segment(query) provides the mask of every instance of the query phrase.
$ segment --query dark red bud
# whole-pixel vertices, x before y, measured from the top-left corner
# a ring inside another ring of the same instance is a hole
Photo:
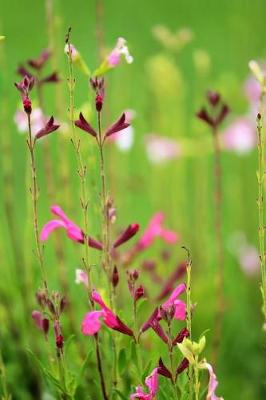
[[[178,367],[177,368],[176,372],[176,376],[180,374],[187,368],[188,368],[189,364],[189,362],[185,357],[180,363]]]
[[[68,301],[67,303],[67,300],[65,296],[63,297],[62,298],[60,302],[60,313],[62,313],[65,309],[67,305]]]
[[[138,232],[139,228],[139,224],[131,224],[123,231],[114,243],[113,246],[115,248],[121,245],[129,240]]]
[[[23,101],[23,103],[24,111],[29,115],[31,114],[32,110],[32,105],[31,100],[27,97],[25,97]]]
[[[144,293],[144,289],[142,285],[140,286],[135,290],[134,297],[134,302],[137,302],[139,299],[143,297],[145,292]]]
[[[42,322],[43,330],[46,337],[49,331],[49,320],[46,318],[44,318]]]
[[[103,105],[103,96],[101,94],[97,94],[95,99],[95,103],[96,109],[98,112],[101,112]]]
[[[90,237],[88,239],[88,243],[89,247],[94,248],[98,250],[103,250],[103,244],[95,239]]]
[[[64,339],[62,335],[58,335],[56,338],[56,347],[61,350],[63,347],[64,343]]]
[[[167,378],[172,379],[172,375],[170,371],[168,369],[164,364],[162,360],[162,358],[160,358],[159,361],[158,370],[158,374],[159,374]]]
[[[97,137],[97,134],[93,127],[92,127],[84,117],[82,113],[80,113],[79,116],[79,120],[77,120],[75,121],[75,125],[86,132],[95,137]]]
[[[112,279],[113,288],[114,287],[116,287],[118,285],[119,281],[119,275],[117,267],[115,266],[113,270]]]
[[[207,98],[210,105],[214,107],[219,104],[220,98],[220,94],[217,92],[212,91],[208,91],[207,94]]]
[[[120,118],[119,118],[117,122],[116,122],[108,129],[107,130],[105,134],[105,137],[108,137],[122,130],[123,130],[129,126],[130,124],[126,122],[126,116],[124,112]]]
[[[47,305],[50,311],[54,316],[55,314],[55,308],[53,302],[49,299],[47,299]]]
[[[189,332],[187,328],[183,328],[177,335],[173,341],[172,344],[175,345],[178,343],[182,343],[182,342],[185,337],[189,337],[190,336]]]

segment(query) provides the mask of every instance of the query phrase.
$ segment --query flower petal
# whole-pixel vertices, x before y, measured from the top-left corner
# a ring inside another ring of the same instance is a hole
[[[59,228],[63,228],[67,229],[66,225],[63,221],[57,220],[52,220],[50,221],[44,225],[40,234],[40,240],[42,241],[46,241],[51,233],[56,229]]]
[[[95,334],[100,330],[101,326],[101,322],[100,318],[104,316],[104,312],[105,311],[102,310],[98,311],[92,311],[86,314],[82,322],[81,329],[83,334],[87,336],[91,336]]]

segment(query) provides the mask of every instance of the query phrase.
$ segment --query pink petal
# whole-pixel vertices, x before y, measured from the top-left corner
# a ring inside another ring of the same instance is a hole
[[[54,205],[50,207],[51,211],[51,212],[62,219],[62,221],[63,221],[67,224],[72,224],[72,222],[66,215],[63,211],[60,206],[56,205]]]
[[[32,317],[38,328],[42,330],[43,328],[43,318],[42,313],[36,310],[35,309],[32,313]]]
[[[223,400],[223,398],[221,397],[217,397],[215,393],[215,391],[218,385],[218,382],[215,374],[212,367],[209,363],[205,363],[205,368],[208,369],[209,375],[209,380],[208,391],[207,395],[206,400]]]
[[[158,368],[155,368],[149,376],[145,379],[145,383],[146,385],[149,389],[150,393],[152,396],[152,397],[155,396],[156,393],[158,389]]]
[[[174,303],[175,307],[175,311],[174,318],[178,320],[185,320],[186,318],[186,305],[183,301],[179,300],[176,300]]]
[[[52,220],[45,224],[40,234],[40,240],[42,241],[46,241],[51,233],[56,229],[59,228],[63,228],[67,229],[66,226],[66,225],[63,221],[57,220]]]
[[[186,285],[183,283],[181,283],[175,288],[170,296],[167,301],[163,303],[162,308],[166,310],[174,304],[180,294],[181,295],[186,289]]]
[[[91,297],[93,301],[102,307],[102,308],[107,309],[108,309],[108,308],[104,302],[100,294],[94,289],[93,289]]]
[[[95,334],[99,331],[101,327],[101,323],[100,318],[103,317],[104,313],[103,309],[99,311],[93,311],[86,314],[82,322],[82,324],[81,329],[83,334],[91,336]]]
[[[76,269],[76,277],[75,282],[78,284],[83,283],[87,288],[88,286],[88,276],[86,272],[84,270],[80,269]]]
[[[160,233],[160,237],[164,239],[167,243],[173,244],[176,243],[177,239],[178,239],[178,235],[173,231],[162,229]]]

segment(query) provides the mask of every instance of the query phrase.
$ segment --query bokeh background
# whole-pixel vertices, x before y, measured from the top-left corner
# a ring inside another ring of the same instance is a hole
[[[97,14],[95,1],[52,1],[52,15],[47,14],[48,1],[0,0],[0,33],[6,36],[5,44],[1,44],[0,89],[1,139],[0,204],[1,225],[0,242],[1,269],[0,290],[0,344],[10,388],[15,400],[37,398],[36,369],[26,352],[29,347],[45,359],[43,343],[26,310],[36,307],[34,295],[41,281],[33,252],[27,179],[25,134],[19,134],[13,117],[20,106],[19,95],[12,84],[19,79],[16,70],[19,64],[38,55],[42,49],[52,44],[56,51],[47,70],[56,68],[62,80],[59,84],[45,87],[45,110],[48,115],[52,114],[61,122],[68,123],[67,61],[63,52],[65,35],[69,26],[72,26],[72,41],[93,70],[99,63],[99,44],[110,50],[119,36],[125,37],[135,61],[130,65],[122,64],[107,76],[105,123],[111,123],[123,109],[135,110],[133,146],[126,151],[121,151],[115,143],[108,145],[107,154],[109,189],[118,210],[117,228],[136,220],[144,228],[152,215],[159,210],[165,213],[166,225],[180,234],[178,246],[168,248],[172,257],[166,262],[159,256],[166,246],[159,242],[142,257],[156,260],[159,275],[163,278],[169,275],[173,269],[185,257],[181,244],[190,248],[193,259],[193,299],[197,304],[193,326],[195,338],[208,329],[206,335],[210,343],[215,335],[213,330],[214,296],[214,275],[216,263],[213,218],[214,208],[213,158],[210,133],[205,125],[195,117],[195,113],[205,102],[206,89],[218,90],[232,110],[221,131],[226,129],[238,117],[250,114],[250,102],[245,92],[245,83],[249,76],[248,63],[250,59],[262,60],[266,57],[265,19],[266,5],[264,0],[245,1],[239,0],[207,1],[163,0],[138,2],[131,0],[102,1],[103,11]],[[223,186],[222,209],[223,239],[225,251],[225,277],[226,311],[223,325],[222,346],[216,371],[219,378],[219,391],[225,399],[257,400],[266,398],[265,379],[265,338],[261,330],[262,320],[260,311],[259,270],[255,261],[250,268],[244,268],[237,249],[244,239],[256,254],[257,244],[257,184],[256,180],[257,154],[255,146],[242,154],[229,149],[222,152],[222,182]],[[49,205],[60,204],[74,221],[82,223],[79,202],[79,187],[74,154],[66,130],[50,137],[49,148],[39,145],[37,157],[40,180],[40,225],[50,219]],[[80,322],[86,309],[86,299],[81,297],[81,288],[74,283],[76,267],[80,267],[80,249],[61,234],[65,253],[65,265],[59,269],[52,241],[47,244],[45,252],[52,289],[62,286],[69,292],[78,332]],[[96,237],[100,233],[99,212],[99,189],[96,150],[92,142],[83,138],[83,153],[89,165],[89,212],[90,228]],[[172,139],[179,149],[173,158],[157,162],[151,159],[147,150],[151,135]],[[155,36],[154,27],[164,25],[173,34],[184,27],[191,40],[182,48],[166,45]],[[90,114],[91,94],[86,78],[76,69],[75,103],[77,110],[84,108]],[[143,282],[152,297],[160,291],[160,285],[143,273]],[[45,162],[48,157],[55,186],[51,192],[47,186]],[[156,339],[150,353],[156,358],[162,349]],[[59,180],[63,169],[68,179],[65,185]],[[91,251],[90,256],[93,263],[98,264],[98,255]],[[88,342],[77,333],[84,349]],[[140,268],[141,258],[134,267]],[[97,36],[97,26],[102,36]]]

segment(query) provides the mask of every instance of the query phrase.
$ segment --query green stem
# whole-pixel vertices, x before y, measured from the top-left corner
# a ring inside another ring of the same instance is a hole
[[[8,391],[8,388],[6,375],[6,371],[2,356],[2,353],[0,349],[0,374],[2,389],[3,395],[1,399],[4,400],[11,400],[11,396]]]
[[[192,261],[191,259],[189,250],[187,248],[183,247],[186,252],[188,257],[186,270],[187,274],[186,291],[186,300],[187,306],[186,319],[186,323],[189,334],[190,339],[192,340],[192,312],[191,291],[191,273]],[[189,399],[192,400],[194,391],[193,384],[193,368],[191,364],[189,363],[188,371],[189,389]]]

